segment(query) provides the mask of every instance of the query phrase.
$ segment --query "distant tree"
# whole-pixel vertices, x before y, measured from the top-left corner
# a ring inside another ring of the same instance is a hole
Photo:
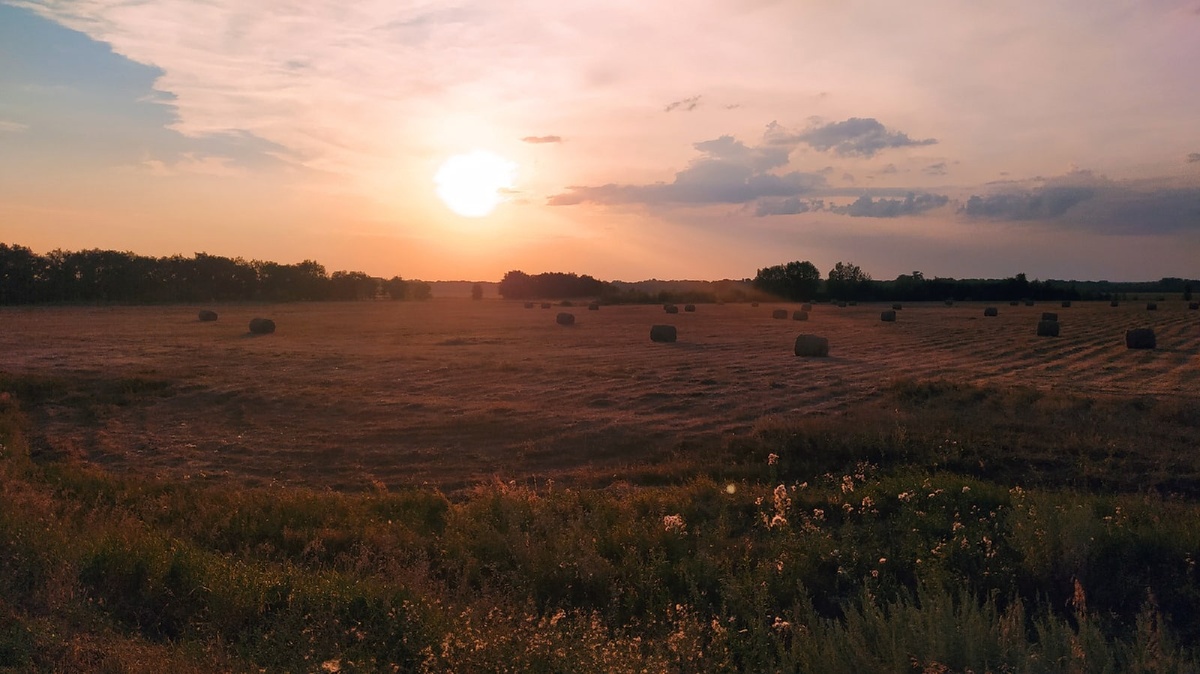
[[[406,298],[410,300],[425,301],[432,298],[432,288],[428,283],[421,281],[408,281]]]
[[[483,300],[484,290],[482,284],[478,283],[474,283],[471,288],[471,300]]]
[[[856,299],[863,294],[871,279],[870,275],[862,270],[859,266],[851,263],[839,261],[829,272],[826,285],[827,291],[831,298],[840,299]]]
[[[382,282],[382,290],[393,300],[406,300],[408,292],[408,282],[403,279],[399,276],[395,276]]]
[[[1192,291],[1192,286],[1190,282],[1185,283],[1183,293],[1183,299],[1186,301],[1191,301],[1193,296]]]
[[[336,271],[330,277],[328,298],[336,300],[363,300],[372,298],[376,289],[376,280],[363,272]]]
[[[46,270],[46,262],[42,257],[33,253],[28,247],[0,245],[0,304],[28,304],[39,300],[39,287],[43,282]]]
[[[785,264],[759,269],[752,283],[755,288],[766,293],[795,301],[809,299],[815,295],[820,283],[820,272],[810,261],[794,261]]]

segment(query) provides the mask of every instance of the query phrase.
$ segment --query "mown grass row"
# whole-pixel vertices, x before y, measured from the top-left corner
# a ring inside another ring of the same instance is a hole
[[[317,671],[537,672],[938,671],[1016,672],[1196,671],[1200,659],[1183,645],[1200,640],[1200,529],[1194,526],[1200,505],[1157,489],[1131,490],[1112,474],[1093,484],[1076,454],[1022,487],[979,465],[967,430],[1012,425],[991,439],[1015,444],[1032,432],[1051,435],[1046,420],[1078,417],[1107,404],[1038,396],[1012,416],[1013,393],[938,384],[901,385],[891,394],[896,405],[930,409],[885,420],[892,436],[859,420],[792,423],[765,421],[754,442],[735,448],[743,461],[734,480],[697,475],[672,486],[595,489],[533,488],[499,482],[448,496],[428,489],[352,494],[280,488],[251,489],[111,475],[85,465],[31,459],[18,395],[0,397],[0,668],[9,671]],[[1187,436],[1192,417],[1153,405],[1145,410],[1159,433]],[[980,414],[992,405],[997,414],[954,423],[949,409]]]

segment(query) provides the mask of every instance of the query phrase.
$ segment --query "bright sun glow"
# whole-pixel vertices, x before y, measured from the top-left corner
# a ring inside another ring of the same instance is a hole
[[[466,217],[481,217],[487,215],[505,199],[501,191],[513,188],[517,167],[515,163],[491,152],[477,150],[470,153],[452,156],[443,163],[434,177],[438,195],[453,212]]]

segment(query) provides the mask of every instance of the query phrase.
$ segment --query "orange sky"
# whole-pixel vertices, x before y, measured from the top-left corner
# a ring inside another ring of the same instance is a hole
[[[111,248],[153,255],[199,252],[289,262],[315,258],[327,267],[414,278],[496,280],[509,270],[574,271],[608,279],[748,277],[760,267],[805,258],[824,270],[848,259],[883,280],[918,268],[928,275],[1134,280],[1200,275],[1200,70],[1200,1],[1018,3],[989,7],[939,0],[924,3],[713,1],[672,8],[645,2],[313,2],[0,0],[0,240],[37,250]],[[499,207],[484,217],[463,217],[437,196],[433,177],[448,158],[482,149],[516,165]]]

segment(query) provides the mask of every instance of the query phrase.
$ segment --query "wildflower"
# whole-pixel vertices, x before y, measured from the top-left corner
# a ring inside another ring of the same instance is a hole
[[[872,507],[874,503],[871,497],[868,496],[863,498],[861,504],[864,509]]]
[[[779,457],[776,453],[770,453],[768,456],[768,465],[775,465],[778,463]]]
[[[731,494],[736,493],[737,488],[735,484],[729,482],[725,489],[726,493]]]
[[[784,620],[776,615],[772,628],[776,631],[779,632],[790,630],[791,626],[790,622]]]
[[[843,493],[849,493],[854,491],[854,485],[853,478],[848,475],[843,475],[842,480],[841,489]]]
[[[671,532],[685,533],[686,528],[686,524],[681,515],[676,514],[674,515],[667,515],[663,517],[663,526],[666,531]]]
[[[813,519],[820,521],[825,520],[825,510],[817,508],[813,510]]]
[[[910,491],[906,491],[898,494],[897,497],[899,501],[907,503],[914,497],[914,493]]]
[[[887,558],[885,557],[880,557],[878,563],[881,564],[881,565],[886,563],[887,562]]]
[[[964,485],[962,489],[962,493],[967,493],[970,491],[970,487],[965,485]]]
[[[565,610],[559,609],[554,616],[551,617],[550,621],[550,625],[554,626],[566,616]]]

